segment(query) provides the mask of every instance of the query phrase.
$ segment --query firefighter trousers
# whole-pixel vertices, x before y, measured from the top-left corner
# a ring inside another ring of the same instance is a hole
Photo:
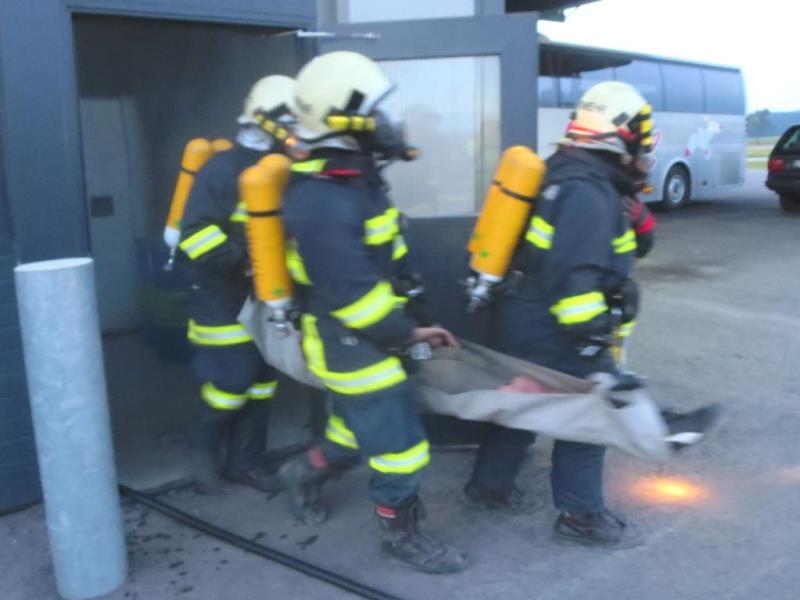
[[[193,452],[206,453],[227,470],[233,472],[246,472],[262,463],[265,451],[270,412],[270,401],[276,390],[276,373],[264,360],[252,341],[228,346],[210,346],[194,345],[193,369],[198,379],[202,382],[201,395],[204,401],[189,434],[189,442]]]
[[[406,380],[387,389],[358,395],[329,392],[328,401],[328,418],[324,440],[321,445],[322,452],[333,465],[339,468],[346,468],[355,464],[361,458],[366,458],[372,473],[369,486],[372,498],[379,505],[394,507],[401,505],[407,499],[416,495],[419,487],[419,474],[429,461],[429,445],[414,403],[412,384]]]

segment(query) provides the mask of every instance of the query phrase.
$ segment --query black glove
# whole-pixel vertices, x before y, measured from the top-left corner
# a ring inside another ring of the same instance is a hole
[[[639,300],[640,296],[638,286],[633,279],[627,278],[620,286],[615,289],[607,299],[607,304],[611,310],[618,309],[621,316],[620,323],[627,323],[635,319],[639,309]]]
[[[630,221],[635,233],[637,242],[636,257],[641,258],[647,255],[653,247],[655,240],[655,232],[656,222],[654,217],[650,211],[643,202],[634,196],[625,196],[622,200],[625,212]]]
[[[421,276],[416,274],[409,277],[400,278],[393,280],[393,288],[396,295],[409,299],[405,306],[405,313],[419,326],[432,326],[434,323],[428,304]]]

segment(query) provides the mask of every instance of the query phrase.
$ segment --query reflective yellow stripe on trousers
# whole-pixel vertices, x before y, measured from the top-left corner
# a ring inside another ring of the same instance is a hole
[[[406,380],[407,376],[399,359],[395,357],[389,357],[368,367],[350,372],[334,372],[328,370],[325,358],[323,343],[319,335],[316,323],[317,319],[312,315],[306,314],[302,316],[303,340],[303,348],[310,370],[321,379],[326,387],[332,391],[346,395],[358,395],[387,389]]]
[[[267,400],[272,398],[275,394],[277,386],[277,381],[268,381],[266,382],[261,382],[255,383],[247,390],[247,397],[252,400]]]
[[[430,462],[429,443],[427,440],[423,440],[414,446],[403,452],[399,453],[391,453],[374,456],[369,459],[369,466],[373,469],[382,473],[393,474],[410,474],[419,471]]]
[[[582,323],[586,322],[607,311],[607,307],[603,293],[597,291],[564,298],[550,308],[550,312],[556,316],[559,322],[563,325],[569,325]]]
[[[327,423],[325,436],[328,440],[339,445],[352,449],[358,449],[359,447],[354,433],[349,429],[341,418],[335,415],[330,415]]]
[[[188,339],[194,344],[206,346],[224,346],[245,343],[252,341],[252,337],[247,332],[244,326],[240,324],[221,326],[210,326],[198,325],[194,320],[190,320],[188,327]]]
[[[235,394],[223,391],[218,388],[211,382],[206,382],[201,389],[201,395],[208,405],[217,410],[236,410],[242,408],[247,402],[247,394]]]

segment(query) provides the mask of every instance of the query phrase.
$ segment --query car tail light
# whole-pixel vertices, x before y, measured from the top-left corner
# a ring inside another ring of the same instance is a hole
[[[768,172],[773,172],[784,171],[786,167],[783,159],[779,158],[770,158],[768,162]]]

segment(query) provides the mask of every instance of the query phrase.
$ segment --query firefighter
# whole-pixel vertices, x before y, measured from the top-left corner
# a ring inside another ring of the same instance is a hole
[[[192,465],[192,476],[201,492],[218,490],[222,478],[264,491],[279,490],[278,478],[267,467],[264,456],[270,409],[269,401],[276,392],[276,372],[265,364],[252,339],[236,318],[252,287],[244,226],[248,215],[239,199],[238,176],[270,152],[283,152],[288,135],[287,127],[292,118],[289,109],[295,82],[286,76],[268,76],[255,83],[245,101],[243,111],[238,120],[239,128],[233,148],[213,156],[198,173],[181,224],[180,250],[188,257],[193,268],[188,336],[194,348],[193,369],[201,382],[202,411],[191,425],[188,440]]]
[[[411,286],[392,286],[408,251],[400,234],[399,213],[390,203],[378,170],[378,161],[409,155],[398,126],[376,107],[394,87],[374,61],[354,52],[334,52],[314,58],[297,76],[295,105],[297,138],[311,150],[308,159],[294,164],[285,196],[283,221],[290,241],[288,263],[298,289],[294,293],[302,309],[303,348],[310,370],[321,379],[328,391],[329,416],[324,439],[307,453],[295,457],[282,466],[279,474],[288,491],[294,517],[304,523],[320,523],[328,516],[319,494],[323,482],[365,458],[371,471],[370,488],[380,532],[381,550],[410,567],[428,573],[454,573],[466,567],[465,554],[419,531],[419,522],[424,513],[418,494],[420,474],[430,460],[429,444],[414,405],[414,391],[399,355],[415,344],[456,345],[449,331],[436,327],[419,327],[404,309]]]
[[[536,200],[528,230],[523,232],[511,268],[521,273],[512,289],[497,297],[494,314],[495,345],[502,352],[582,378],[599,371],[620,375],[609,351],[617,328],[631,327],[636,316],[637,289],[629,277],[638,243],[621,197],[636,195],[653,165],[654,135],[650,106],[634,88],[622,82],[604,82],[591,87],[580,101],[557,152],[550,158],[544,188]],[[628,547],[640,541],[625,520],[606,509],[603,493],[604,446],[556,440],[553,449],[551,479],[554,504],[560,512],[553,533],[559,540],[608,547]],[[515,513],[532,512],[541,506],[513,485],[535,434],[489,425],[464,494],[474,505]],[[691,413],[669,413],[670,441],[698,440],[716,416],[716,407],[707,407]]]

